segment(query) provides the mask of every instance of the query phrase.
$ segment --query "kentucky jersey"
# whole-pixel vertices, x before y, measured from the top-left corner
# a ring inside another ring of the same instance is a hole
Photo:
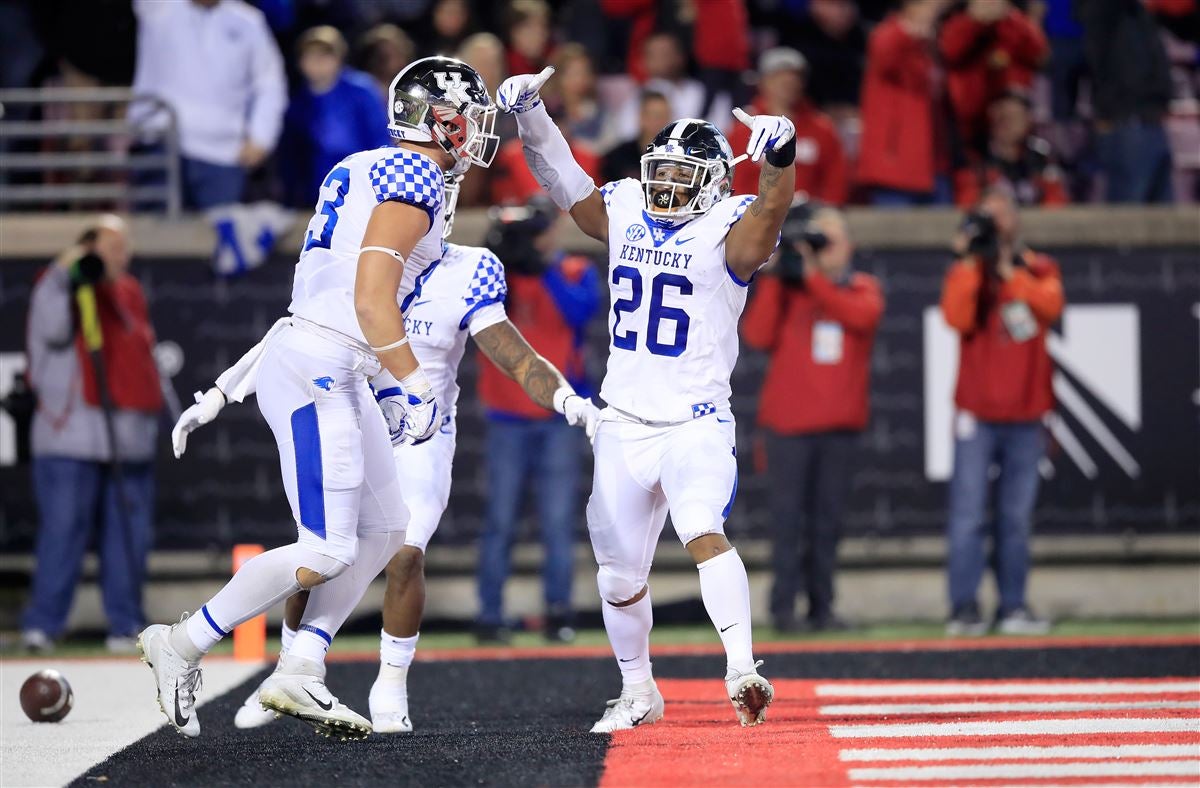
[[[290,313],[336,331],[366,346],[354,308],[354,285],[360,248],[373,208],[392,199],[419,207],[428,215],[430,227],[405,260],[403,278],[397,298],[403,312],[408,310],[416,283],[427,276],[442,254],[443,173],[437,164],[422,154],[402,148],[386,147],[350,154],[329,172],[320,190],[315,213],[308,227],[295,273]]]
[[[460,390],[456,380],[458,367],[464,354],[466,337],[508,319],[503,304],[507,291],[504,270],[499,260],[487,249],[445,243],[445,250],[438,265],[414,287],[405,318],[405,329],[411,345],[440,402],[447,413],[453,414]]]
[[[748,283],[739,281],[725,264],[725,236],[755,198],[751,196],[728,197],[688,223],[671,226],[657,222],[644,209],[643,187],[638,180],[625,179],[607,184],[601,190],[607,208],[609,228],[610,352],[600,395],[612,408],[647,422],[680,422],[729,408],[730,379],[739,351],[738,322],[746,302]]]

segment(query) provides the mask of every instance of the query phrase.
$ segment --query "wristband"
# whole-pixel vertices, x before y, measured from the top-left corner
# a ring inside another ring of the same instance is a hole
[[[765,152],[764,157],[767,163],[774,167],[781,168],[789,166],[794,162],[796,150],[796,144],[794,135],[781,149],[775,150],[768,148]]]
[[[566,400],[573,396],[579,396],[570,386],[563,386],[556,390],[553,396],[553,408],[557,413],[565,415],[565,404]]]

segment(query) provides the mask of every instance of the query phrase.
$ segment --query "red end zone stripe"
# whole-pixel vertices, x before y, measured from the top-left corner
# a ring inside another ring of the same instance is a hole
[[[656,724],[614,734],[600,782],[601,788],[619,788],[625,786],[742,785],[769,786],[845,786],[850,784],[837,754],[840,747],[828,733],[825,724],[812,718],[815,702],[810,681],[784,679],[774,682],[780,700],[771,706],[766,724],[752,728],[741,728],[724,693],[723,681],[716,678],[707,680],[660,679],[657,683],[667,702],[664,719]]]

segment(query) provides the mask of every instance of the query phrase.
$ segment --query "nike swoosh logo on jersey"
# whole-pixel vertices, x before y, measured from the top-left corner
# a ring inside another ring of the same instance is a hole
[[[174,711],[175,723],[180,727],[186,726],[191,719],[182,715],[179,703],[179,686],[177,680],[174,694],[175,704]]]
[[[729,629],[737,625],[737,621],[735,623],[719,629],[719,633],[723,633]]]
[[[305,693],[323,710],[327,711],[331,710],[332,706],[332,701],[323,703],[318,699],[310,692],[305,688]]]
[[[733,421],[732,419],[728,420],[721,419],[718,415],[717,420],[717,421],[721,423],[730,423]]]
[[[429,303],[429,299],[416,302],[410,305],[410,310],[418,307],[424,304]]]
[[[684,238],[675,238],[675,245],[681,245],[694,239],[695,236]]]

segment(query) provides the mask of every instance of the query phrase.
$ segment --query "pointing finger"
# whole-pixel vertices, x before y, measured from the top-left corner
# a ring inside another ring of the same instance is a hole
[[[745,112],[743,109],[736,107],[731,111],[737,120],[746,126],[752,128],[754,117]]]
[[[529,87],[532,89],[539,89],[555,72],[555,68],[552,66],[547,66],[530,81]]]

